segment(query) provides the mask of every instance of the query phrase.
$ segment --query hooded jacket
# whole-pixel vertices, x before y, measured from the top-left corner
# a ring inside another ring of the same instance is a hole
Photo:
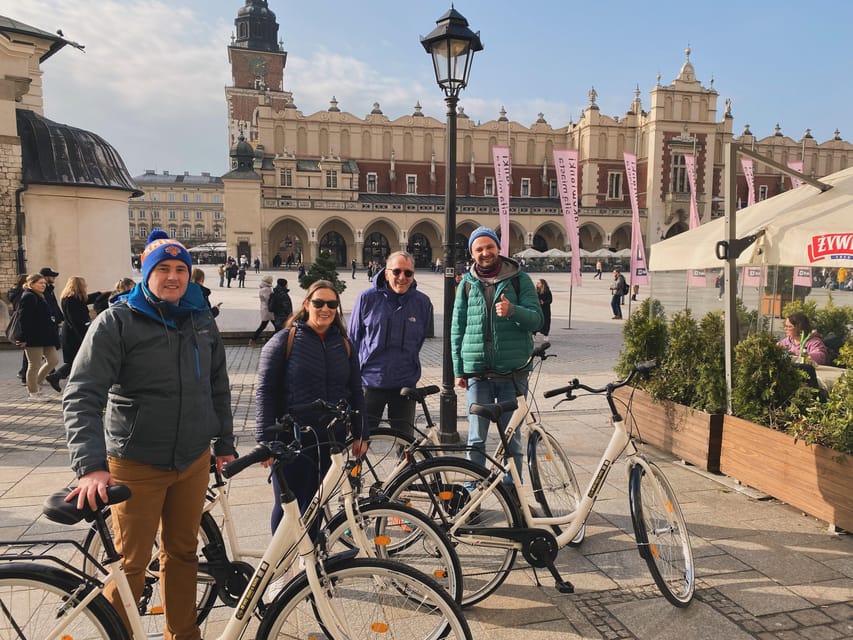
[[[473,264],[458,286],[453,311],[451,333],[451,353],[455,378],[490,371],[497,372],[507,372],[524,364],[533,350],[532,333],[540,329],[544,320],[535,286],[529,276],[520,270],[518,263],[511,259],[501,256],[502,268],[496,277],[484,280],[477,276]],[[500,299],[502,294],[514,305],[509,317],[499,317],[495,310],[495,301]],[[518,294],[510,280],[518,277]]]
[[[269,311],[268,306],[269,300],[273,289],[271,283],[262,279],[259,284],[259,300],[260,304],[259,309],[261,322],[274,320],[274,316],[272,312]]]
[[[409,289],[402,295],[396,293],[388,286],[383,267],[373,279],[373,287],[362,292],[357,299],[349,319],[348,334],[359,356],[362,384],[369,388],[391,389],[416,386],[421,376],[420,351],[428,332],[433,315],[433,306],[428,297],[417,290],[417,283],[413,281]]]
[[[78,477],[97,470],[107,470],[107,455],[152,465],[158,468],[184,470],[213,444],[216,455],[234,454],[230,390],[223,342],[198,285],[190,283],[178,306],[157,300],[141,283],[121,296],[93,321],[75,358],[63,399],[64,419],[72,466]]]

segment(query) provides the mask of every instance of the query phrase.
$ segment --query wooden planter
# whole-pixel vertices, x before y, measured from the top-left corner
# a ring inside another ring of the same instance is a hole
[[[849,531],[853,530],[853,457],[835,451],[818,445],[807,445],[784,433],[726,414],[724,418],[720,465],[721,472],[799,509],[808,514]]]
[[[646,391],[624,387],[614,392],[614,396],[625,402],[633,395],[631,402],[631,412],[637,423],[640,437],[644,442],[678,457],[705,470],[716,472],[720,470],[720,450],[724,416],[720,414],[710,414],[668,401],[657,401]]]

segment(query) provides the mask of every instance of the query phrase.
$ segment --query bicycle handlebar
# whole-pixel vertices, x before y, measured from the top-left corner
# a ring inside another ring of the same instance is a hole
[[[546,398],[551,398],[560,395],[565,394],[571,399],[571,392],[576,389],[580,389],[594,394],[609,393],[613,390],[630,384],[631,380],[637,375],[650,373],[658,364],[656,360],[649,360],[638,363],[624,380],[611,383],[599,388],[594,388],[583,384],[576,378],[572,379],[568,385],[558,388],[546,391],[542,394]]]
[[[226,464],[222,470],[222,475],[226,478],[231,478],[255,463],[261,462],[271,457],[271,451],[268,445],[260,443],[247,454],[240,457]]]

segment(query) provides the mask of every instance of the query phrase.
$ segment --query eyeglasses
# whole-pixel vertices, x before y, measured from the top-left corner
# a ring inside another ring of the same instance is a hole
[[[330,309],[336,309],[339,305],[339,301],[335,300],[312,299],[311,302],[314,308],[319,309],[325,305]]]
[[[404,274],[406,278],[410,278],[414,276],[414,271],[406,269],[395,268],[390,271],[394,276],[398,277],[402,274]]]

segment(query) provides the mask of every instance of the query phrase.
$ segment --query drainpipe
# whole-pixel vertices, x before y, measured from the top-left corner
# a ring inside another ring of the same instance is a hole
[[[25,251],[23,237],[24,239],[24,231],[25,217],[22,206],[22,193],[28,189],[28,185],[25,185],[17,189],[15,193],[16,225],[17,244],[16,253],[17,273],[22,274],[27,273],[26,268]]]

